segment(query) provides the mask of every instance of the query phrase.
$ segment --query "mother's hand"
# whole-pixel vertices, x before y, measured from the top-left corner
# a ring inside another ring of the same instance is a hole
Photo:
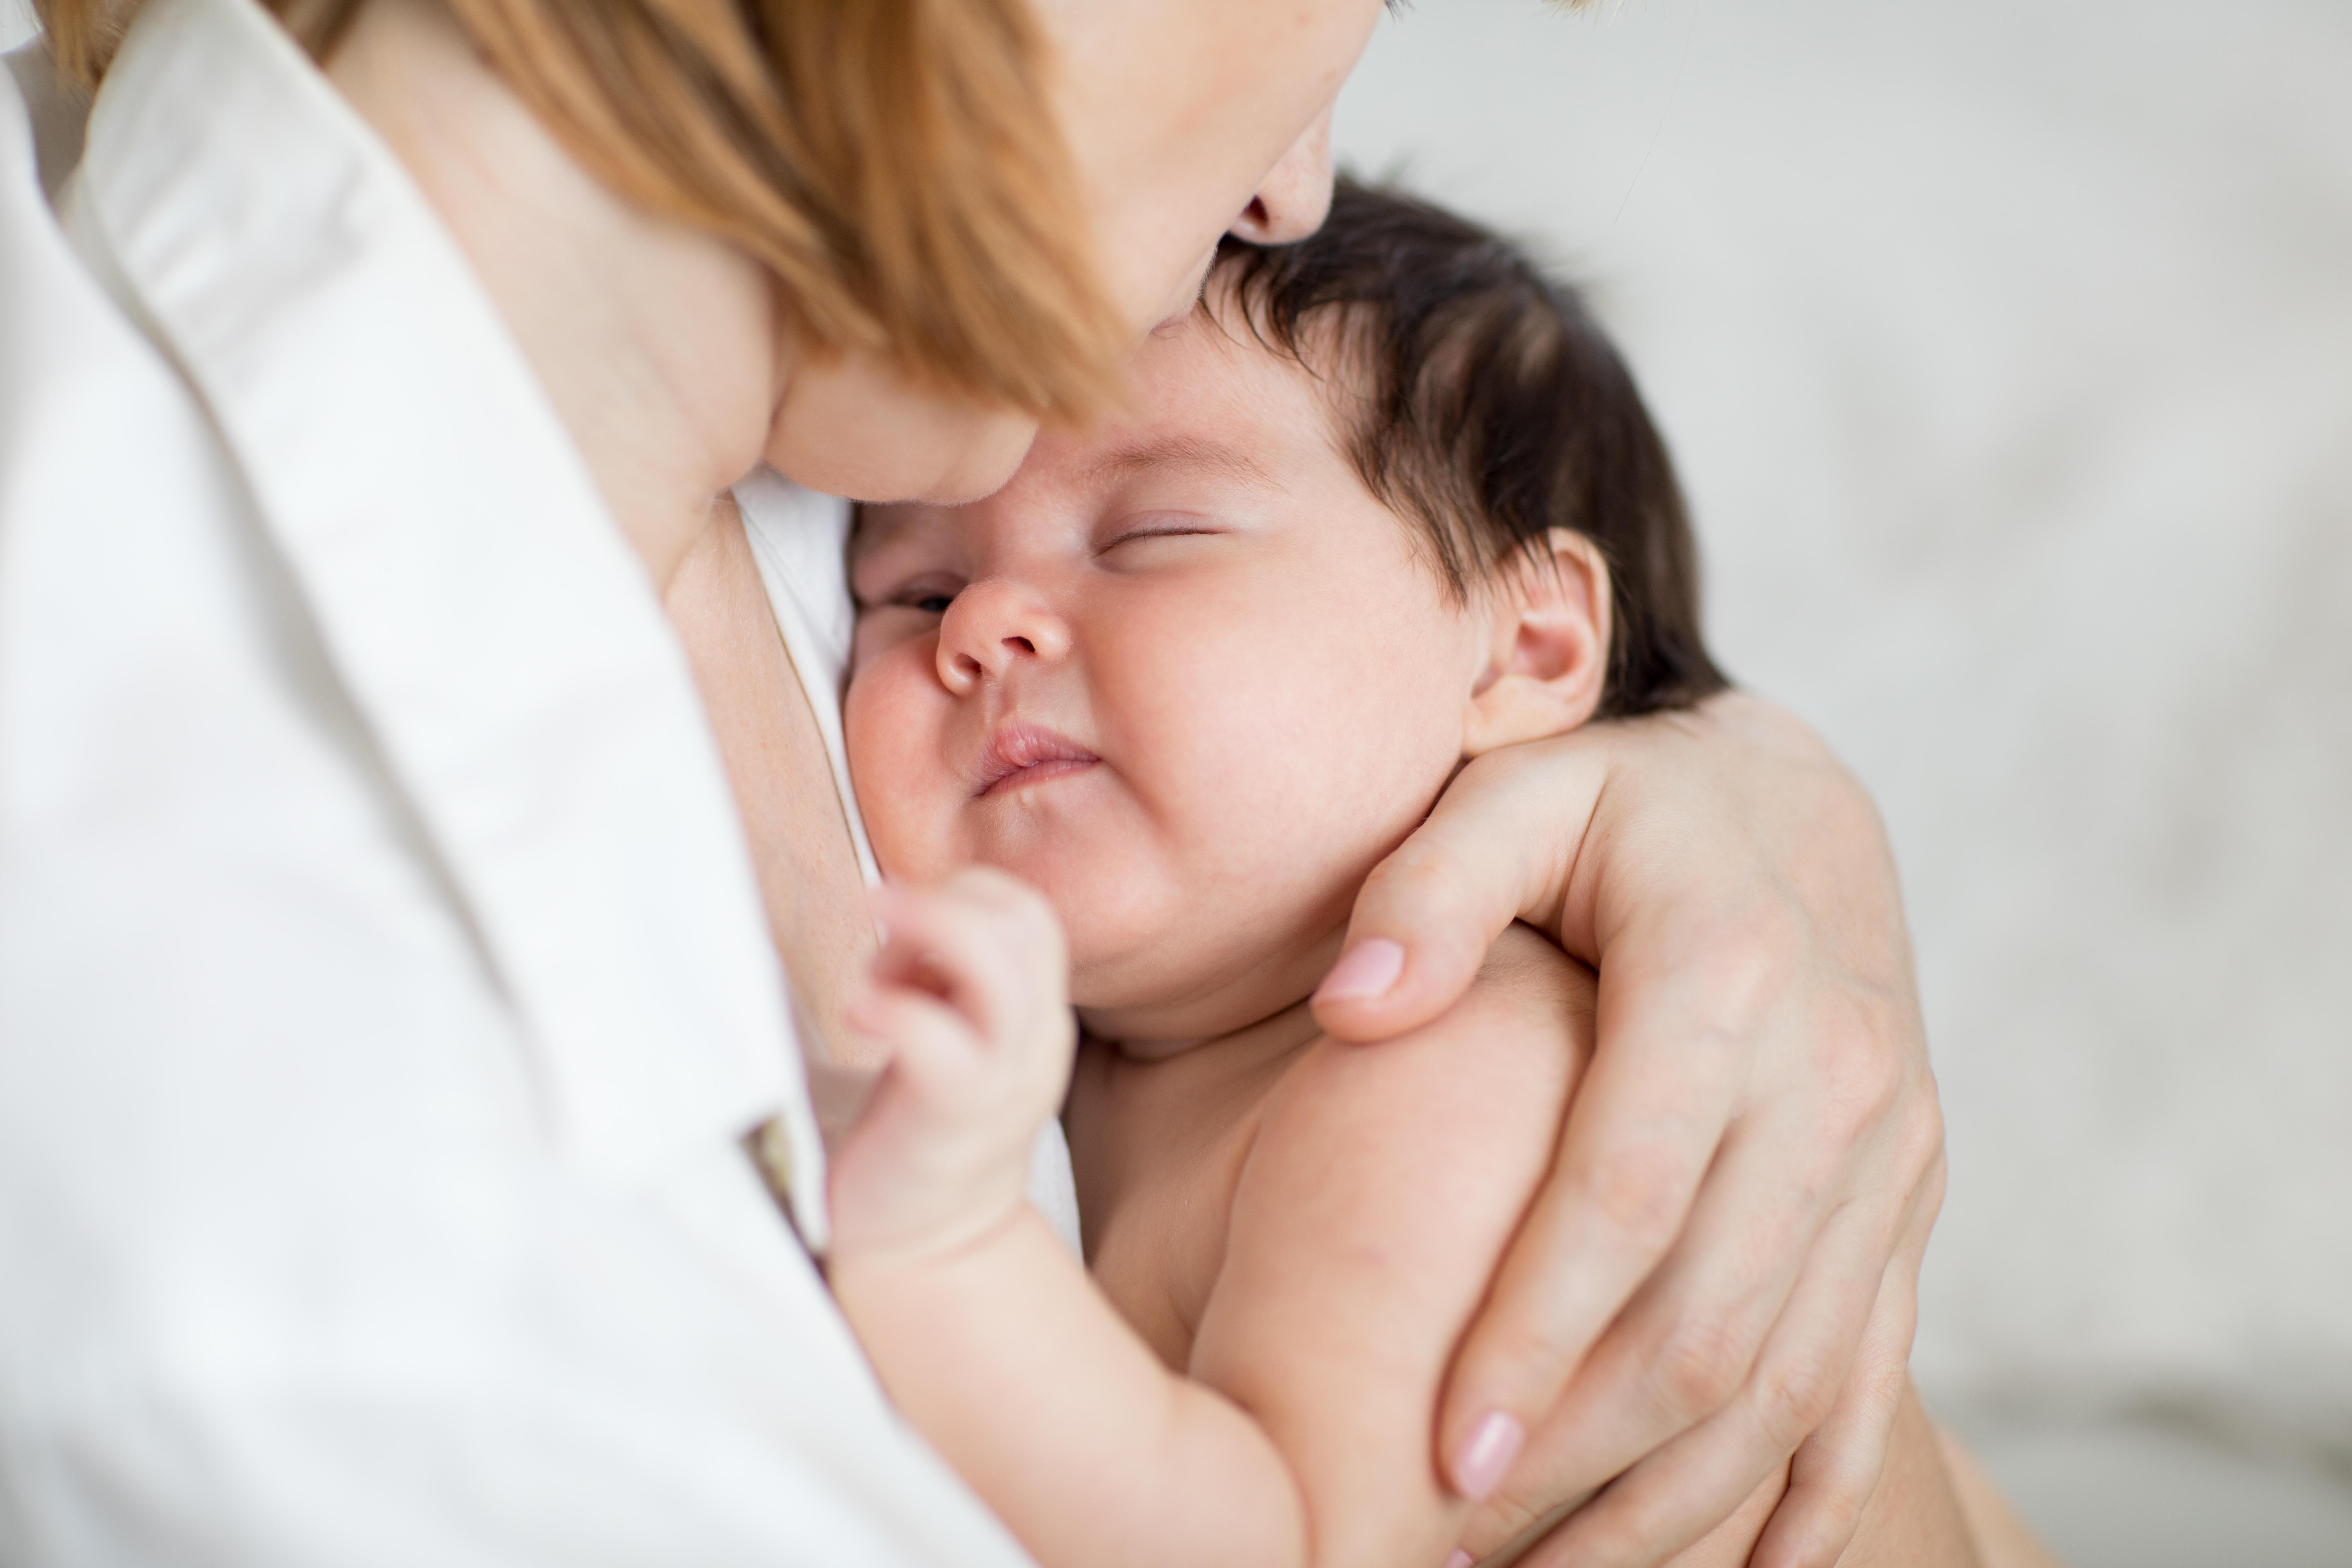
[[[1790,1487],[1753,1559],[1762,1568],[1833,1563],[1875,1484],[1905,1383],[1920,1259],[1943,1188],[1943,1140],[1892,861],[1877,816],[1858,784],[1804,725],[1759,699],[1728,692],[1690,712],[1603,725],[1486,755],[1465,767],[1423,826],[1375,872],[1357,902],[1346,952],[1317,996],[1317,1016],[1335,1035],[1377,1040],[1434,1016],[1464,989],[1496,935],[1515,917],[1541,926],[1600,971],[1599,1047],[1570,1113],[1554,1166],[1458,1355],[1439,1421],[1440,1455],[1464,1493],[1486,1500],[1472,1544],[1496,1545],[1555,1503],[1605,1487],[1526,1562],[1655,1563],[1706,1533],[1793,1453]]]

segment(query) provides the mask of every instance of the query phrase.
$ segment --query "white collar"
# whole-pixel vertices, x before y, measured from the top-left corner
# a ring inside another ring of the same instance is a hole
[[[624,1177],[781,1113],[795,1220],[814,1246],[824,1238],[822,1155],[740,826],[684,658],[653,591],[523,358],[454,243],[399,164],[273,20],[249,0],[151,0],[134,24],[93,107],[74,204],[100,258],[206,403],[332,666],[520,1016],[551,1126],[563,1145],[596,1170]]]

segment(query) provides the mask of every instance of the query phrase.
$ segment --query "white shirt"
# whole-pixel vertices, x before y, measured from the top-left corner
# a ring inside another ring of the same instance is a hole
[[[797,1223],[822,1233],[822,1165],[778,972],[715,748],[661,609],[531,375],[461,258],[396,163],[252,0],[151,0],[90,111],[85,156],[50,209],[22,93],[0,73],[0,1562],[1020,1564],[1019,1549],[887,1409],[816,1274],[741,1149],[750,1128],[781,1120]]]

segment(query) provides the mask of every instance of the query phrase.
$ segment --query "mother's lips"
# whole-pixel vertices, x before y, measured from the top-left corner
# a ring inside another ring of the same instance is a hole
[[[1031,724],[1014,723],[1003,726],[992,733],[980,758],[975,781],[975,795],[983,795],[1079,771],[1099,761],[1094,752],[1045,728]]]

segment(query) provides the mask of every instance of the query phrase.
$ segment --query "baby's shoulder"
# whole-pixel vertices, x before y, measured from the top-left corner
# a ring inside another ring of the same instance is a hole
[[[1269,1099],[1258,1138],[1315,1149],[1337,1166],[1362,1160],[1390,1160],[1425,1146],[1432,1153],[1474,1146],[1485,1152],[1465,1161],[1471,1166],[1493,1160],[1512,1169],[1547,1156],[1563,1110],[1592,1047],[1595,993],[1593,973],[1537,931],[1516,924],[1496,941],[1478,976],[1454,1007],[1428,1024],[1389,1041],[1367,1045],[1322,1038],[1299,1057]]]
[[[1406,1035],[1371,1045],[1319,1037],[1295,1059],[1267,1100],[1233,1196],[1221,1268],[1196,1342],[1195,1373],[1258,1409],[1286,1411],[1284,1429],[1303,1442],[1339,1421],[1349,1445],[1391,1424],[1418,1439],[1406,1469],[1418,1476],[1444,1366],[1551,1162],[1564,1112],[1591,1039],[1592,977],[1535,931],[1517,929],[1498,939],[1471,988],[1447,1014]]]
[[[1369,1047],[1339,1047],[1402,1079],[1429,1074],[1494,1076],[1521,1084],[1523,1093],[1563,1100],[1589,1057],[1593,1041],[1597,984],[1593,972],[1529,926],[1514,923],[1495,941],[1480,971],[1459,1001],[1436,1019],[1396,1039]]]
[[[1564,1026],[1580,1060],[1590,1048],[1597,995],[1597,978],[1589,967],[1564,952],[1550,939],[1528,925],[1514,922],[1494,942],[1479,973],[1456,1005],[1424,1027],[1444,1035],[1482,1034],[1494,1026],[1535,1023],[1557,1041]],[[1526,1045],[1527,1039],[1514,1028],[1511,1038]]]

